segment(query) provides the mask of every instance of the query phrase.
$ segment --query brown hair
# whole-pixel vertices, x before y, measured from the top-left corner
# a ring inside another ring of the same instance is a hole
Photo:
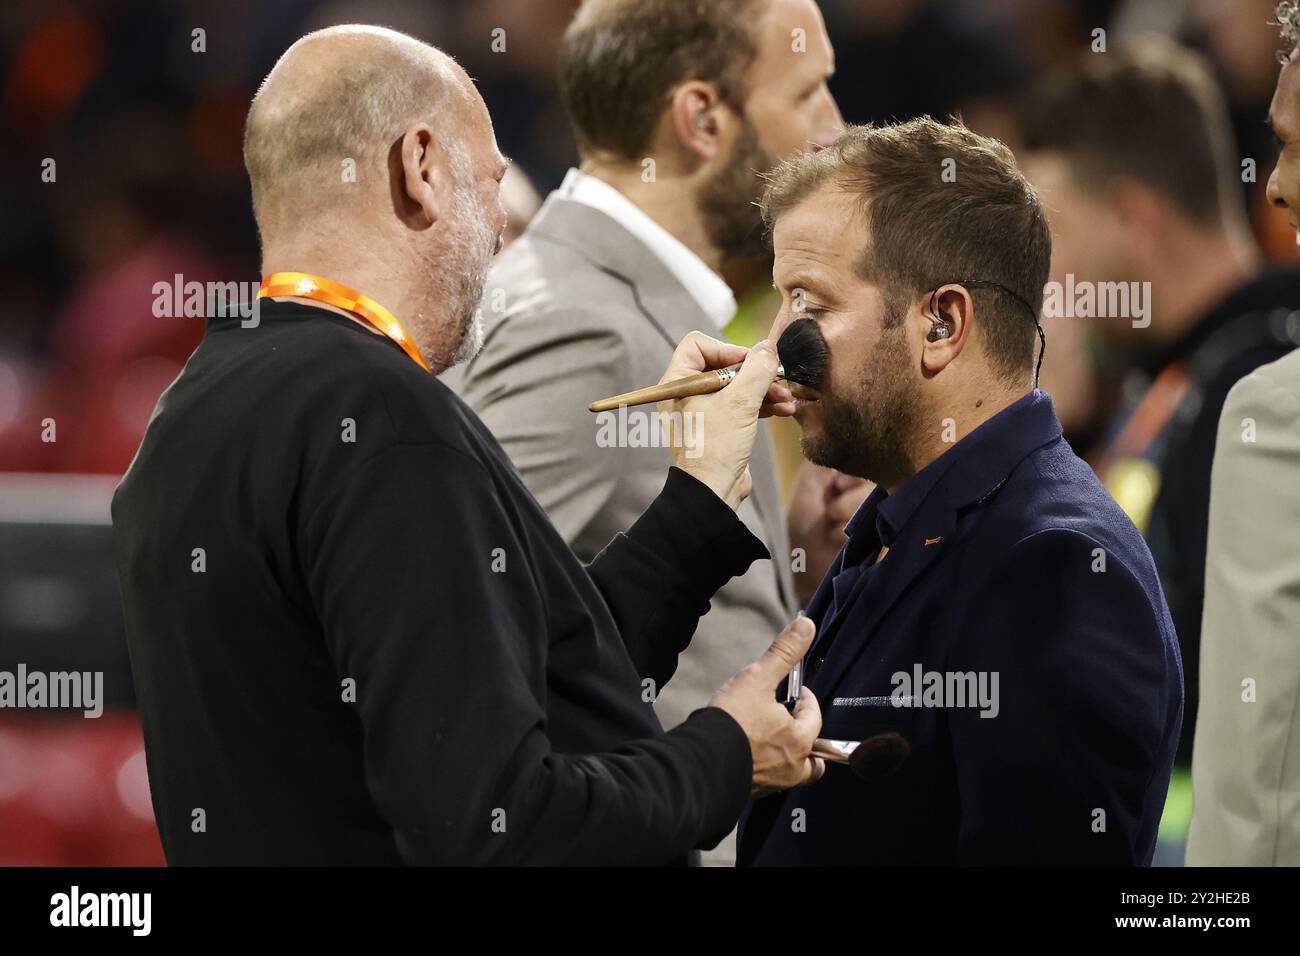
[[[976,304],[983,347],[997,373],[1008,383],[1019,383],[1033,366],[1037,335],[1035,325],[1041,307],[1052,255],[1050,233],[1038,196],[1019,171],[1006,145],[975,133],[958,122],[943,124],[926,116],[893,126],[852,126],[831,148],[786,162],[772,174],[761,205],[769,233],[780,216],[825,186],[833,186],[855,196],[869,229],[869,241],[859,257],[858,272],[884,287],[889,311],[901,316],[900,300],[921,294],[944,284],[973,280],[967,288]]]
[[[606,151],[626,160],[643,157],[672,89],[683,81],[700,80],[715,84],[723,101],[738,109],[747,97],[745,75],[758,53],[754,25],[766,0],[585,0],[564,36],[560,52],[559,74],[560,92],[582,152]]]
[[[1029,151],[1060,152],[1068,159],[1076,183],[1095,196],[1119,176],[1131,176],[1165,197],[1193,223],[1211,228],[1243,214],[1236,153],[1227,108],[1206,64],[1197,53],[1153,37],[1130,47],[1103,54],[1085,53],[1083,59],[1049,79],[1026,101],[1022,119],[1024,148]]]

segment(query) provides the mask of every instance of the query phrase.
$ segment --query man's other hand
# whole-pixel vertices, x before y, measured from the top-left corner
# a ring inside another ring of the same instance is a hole
[[[762,656],[735,675],[713,697],[709,705],[723,709],[738,722],[748,737],[753,757],[752,795],[757,796],[820,780],[825,768],[824,760],[810,754],[822,724],[818,702],[810,690],[804,686],[792,714],[775,697],[776,688],[808,651],[815,633],[815,626],[810,619],[801,616],[785,628]]]

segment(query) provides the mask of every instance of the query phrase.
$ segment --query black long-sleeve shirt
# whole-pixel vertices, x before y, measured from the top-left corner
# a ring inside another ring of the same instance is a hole
[[[732,826],[747,798],[752,759],[744,733],[729,714],[707,707],[664,734],[650,707],[718,587],[767,553],[725,504],[691,476],[672,469],[660,497],[586,569],[574,558],[474,413],[390,341],[324,309],[264,301],[257,328],[219,318],[159,404],[139,451],[113,500],[113,520],[128,639],[144,728],[153,801],[170,863],[666,863],[718,841]]]

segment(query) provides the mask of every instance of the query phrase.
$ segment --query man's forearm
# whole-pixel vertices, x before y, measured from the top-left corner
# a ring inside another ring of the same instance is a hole
[[[713,707],[701,709],[668,734],[628,742],[607,753],[581,755],[553,753],[539,730],[511,755],[500,755],[492,773],[486,773],[481,752],[473,757],[474,766],[450,767],[444,779],[470,782],[467,791],[453,787],[426,794],[420,827],[399,827],[399,845],[406,863],[441,865],[663,865],[684,860],[691,849],[712,847],[732,828],[749,796],[753,760],[746,733],[726,711]],[[473,785],[488,780],[497,780],[496,792]],[[496,818],[501,826],[488,826]]]

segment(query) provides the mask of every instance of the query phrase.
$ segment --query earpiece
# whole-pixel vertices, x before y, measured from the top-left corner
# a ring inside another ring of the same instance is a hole
[[[929,316],[934,324],[927,336],[927,341],[933,342],[949,338],[952,333],[952,328],[948,321],[940,315],[937,306],[938,288],[931,295]]]

